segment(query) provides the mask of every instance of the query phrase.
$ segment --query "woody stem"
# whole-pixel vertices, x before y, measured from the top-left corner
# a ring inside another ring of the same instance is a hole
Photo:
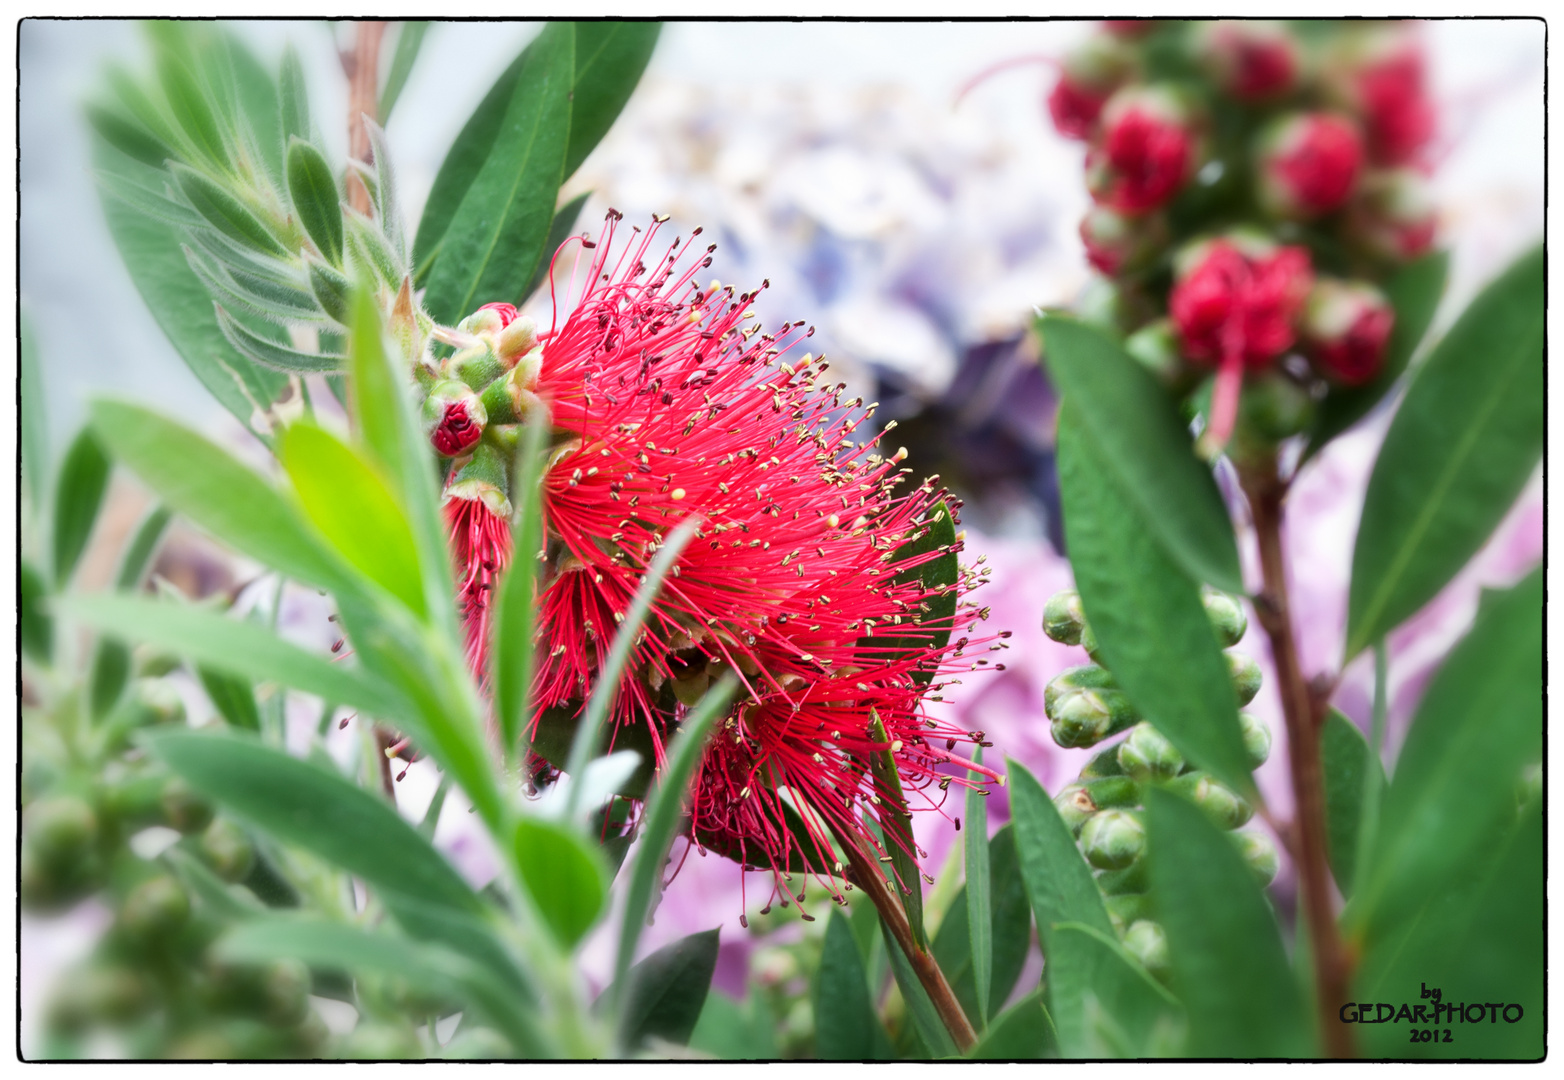
[[[1286,727],[1295,809],[1292,849],[1313,954],[1319,1026],[1324,1035],[1327,1057],[1342,1059],[1356,1056],[1350,1028],[1338,1022],[1338,1010],[1347,1001],[1349,972],[1332,905],[1331,881],[1326,852],[1325,804],[1320,739],[1327,702],[1324,695],[1314,692],[1303,676],[1291,622],[1281,536],[1283,509],[1288,484],[1278,476],[1274,454],[1261,466],[1241,471],[1241,480],[1249,502],[1257,536],[1264,583],[1254,607],[1270,642]]]
[[[363,117],[377,118],[379,53],[386,26],[383,21],[364,21],[357,24],[355,45],[349,70],[350,84],[349,116],[350,156],[356,160],[368,162],[370,155],[370,139]],[[346,181],[351,207],[367,215],[371,208],[368,190],[357,174],[350,170]]]
[[[884,923],[908,960],[912,969],[959,1050],[965,1055],[977,1043],[977,1035],[944,975],[931,953],[917,945],[902,904],[892,893],[876,862],[865,854],[858,844],[840,831],[834,830],[847,856],[853,880],[876,907]]]

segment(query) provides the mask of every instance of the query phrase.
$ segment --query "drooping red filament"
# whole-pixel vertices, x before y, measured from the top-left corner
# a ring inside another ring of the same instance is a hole
[[[509,521],[494,512],[480,499],[452,497],[445,502],[444,511],[455,566],[458,601],[465,628],[467,657],[470,669],[481,683],[487,682],[492,595],[495,584],[509,561],[512,549]]]

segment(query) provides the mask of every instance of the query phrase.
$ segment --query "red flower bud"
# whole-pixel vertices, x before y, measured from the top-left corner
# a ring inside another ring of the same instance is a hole
[[[1166,88],[1134,86],[1118,91],[1103,108],[1101,137],[1088,153],[1086,181],[1097,202],[1126,213],[1142,213],[1161,207],[1174,197],[1194,173],[1198,157],[1195,134],[1188,109]]]
[[[423,406],[423,420],[431,442],[437,451],[446,457],[455,457],[472,448],[480,440],[488,419],[484,406],[476,393],[461,381],[448,379],[435,384]]]
[[[1328,113],[1310,113],[1288,116],[1269,126],[1259,139],[1258,168],[1260,201],[1268,211],[1281,217],[1305,219],[1328,213],[1342,206],[1352,193],[1361,171],[1364,150],[1356,126],[1346,117]]]
[[[1060,79],[1047,99],[1048,109],[1057,130],[1066,137],[1084,140],[1089,137],[1108,98],[1129,78],[1133,71],[1133,55],[1123,43],[1108,35],[1096,35],[1066,56],[1061,66]]]
[[[1133,219],[1105,206],[1093,206],[1082,220],[1079,230],[1090,264],[1103,273],[1111,276],[1142,269],[1168,241],[1168,228],[1161,214]]]
[[[1323,278],[1316,283],[1305,304],[1299,326],[1300,346],[1320,373],[1335,382],[1348,386],[1359,385],[1373,378],[1379,371],[1396,314],[1382,293],[1370,284]]]
[[[1202,34],[1198,49],[1203,65],[1222,92],[1250,104],[1276,99],[1292,91],[1297,85],[1300,66],[1299,48],[1295,39],[1282,25],[1273,22],[1224,20],[1209,25]]]
[[[1310,290],[1312,275],[1308,252],[1300,247],[1280,247],[1237,236],[1208,241],[1180,257],[1169,307],[1186,357],[1213,366],[1237,356],[1249,370],[1263,368],[1292,345],[1294,339],[1293,320]]]
[[[1413,32],[1408,29],[1394,28],[1354,36],[1332,65],[1326,79],[1336,97],[1361,115],[1366,133],[1369,157],[1377,164],[1391,166],[1411,164],[1434,134],[1436,119],[1433,103],[1427,93],[1423,48]]]
[[[1360,186],[1360,193],[1349,209],[1347,236],[1374,256],[1393,262],[1408,261],[1425,253],[1432,247],[1437,231],[1437,214],[1422,177],[1411,169],[1398,169],[1366,174]]]
[[[481,306],[479,311],[495,311],[501,319],[500,328],[502,329],[510,325],[518,316],[518,309],[512,304],[500,302],[493,302]]]

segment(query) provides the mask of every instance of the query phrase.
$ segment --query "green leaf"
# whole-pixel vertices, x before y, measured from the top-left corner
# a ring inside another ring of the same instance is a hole
[[[927,1049],[928,1055],[937,1058],[951,1058],[959,1056],[959,1051],[904,952],[882,919],[881,929],[887,955],[893,976],[905,1002],[913,1023],[913,1028]]]
[[[159,81],[171,113],[192,147],[212,164],[225,171],[229,165],[229,155],[219,126],[219,122],[205,91],[196,77],[180,58],[167,49],[161,49],[157,65]]]
[[[923,920],[923,905],[921,869],[916,856],[916,841],[897,765],[886,730],[876,713],[870,711],[870,737],[887,748],[867,754],[880,798],[879,817],[885,847],[894,873],[890,884],[904,908],[914,942],[920,950],[927,951],[929,943]]]
[[[102,204],[106,220],[131,278],[157,322],[188,367],[215,398],[244,425],[251,428],[254,414],[270,405],[287,383],[286,376],[254,365],[230,345],[220,329],[209,293],[190,266],[182,247],[180,230],[169,223],[145,216],[106,192]],[[95,151],[95,164],[111,174],[133,178],[139,176],[160,184],[155,174],[101,143]],[[282,328],[267,328],[274,337],[282,338]]]
[[[483,910],[482,902],[449,863],[387,802],[354,785],[349,779],[242,736],[190,731],[157,733],[146,738],[152,753],[201,793],[280,841],[304,848],[372,886],[473,915]]]
[[[1402,267],[1384,285],[1384,291],[1395,313],[1395,323],[1379,374],[1368,383],[1357,387],[1334,387],[1320,404],[1309,438],[1309,443],[1300,461],[1306,461],[1332,439],[1355,424],[1381,401],[1402,375],[1431,323],[1446,284],[1449,260],[1448,252],[1433,252]]]
[[[428,21],[407,21],[402,23],[398,36],[397,46],[378,105],[377,114],[381,125],[387,122],[412,70],[430,25]]]
[[[1067,404],[1060,412],[1057,459],[1066,538],[1083,607],[1110,670],[1132,704],[1188,759],[1242,794],[1254,792],[1227,665],[1202,603],[1198,587],[1154,540],[1103,465],[1096,446],[1084,436],[1076,407]]]
[[[1368,878],[1360,883],[1354,899],[1357,921],[1371,939],[1383,936],[1429,896],[1457,881],[1462,871],[1515,819],[1517,786],[1523,768],[1542,759],[1542,571],[1539,567],[1520,583],[1480,607],[1472,630],[1452,651],[1427,688],[1399,756],[1383,804]]]
[[[1235,1058],[1311,1056],[1312,1052],[1303,999],[1287,959],[1273,912],[1235,845],[1193,804],[1157,788],[1147,792],[1147,854],[1153,901],[1166,934],[1176,985],[1189,1017],[1191,1054]]]
[[[1367,1002],[1390,1002],[1398,1017],[1401,1003],[1427,1009],[1426,1026],[1452,1029],[1453,1040],[1410,1045],[1406,1026],[1396,1021],[1357,1028],[1367,1054],[1376,1057],[1540,1060],[1545,1053],[1545,1007],[1546,912],[1541,800],[1529,804],[1518,822],[1490,840],[1490,852],[1465,861],[1448,885],[1426,896],[1415,915],[1387,928],[1387,935],[1369,942],[1355,985],[1355,996]],[[1440,991],[1442,1004],[1511,1003],[1520,1007],[1519,1019],[1489,1019],[1492,1009],[1483,1009],[1484,1020],[1468,1024],[1462,1015],[1431,1018],[1433,1002],[1423,997],[1426,987]]]
[[[191,207],[218,231],[246,249],[285,258],[290,254],[266,226],[227,188],[188,166],[175,162],[170,167],[180,191],[190,203]]]
[[[1100,330],[1063,316],[1047,315],[1040,320],[1048,370],[1077,422],[1077,429],[1091,444],[1091,455],[1104,482],[1111,479],[1124,494],[1125,510],[1139,530],[1155,540],[1171,561],[1192,578],[1231,592],[1244,592],[1233,531],[1226,507],[1208,468],[1195,458],[1188,432],[1173,403],[1151,373],[1127,355],[1119,345]]]
[[[567,23],[549,23],[526,53],[513,93],[487,159],[465,193],[441,242],[441,255],[429,275],[424,307],[438,321],[452,325],[490,297],[515,297],[532,277],[552,222],[570,130],[569,95],[574,62],[575,27]]]
[[[71,578],[92,534],[107,487],[111,462],[90,429],[82,429],[68,450],[61,466],[53,501],[52,557],[56,588],[63,588]]]
[[[269,177],[281,178],[284,172],[284,155],[288,137],[282,133],[278,85],[268,70],[240,39],[232,35],[224,35],[225,58],[230,68],[241,125],[247,129]]]
[[[1045,992],[1039,988],[997,1016],[969,1057],[975,1060],[1028,1060],[1056,1056],[1059,1050],[1057,1034],[1044,1002]]]
[[[121,595],[99,595],[63,600],[63,609],[82,622],[125,640],[147,642],[161,649],[187,656],[202,666],[257,681],[271,681],[384,719],[401,719],[408,705],[393,691],[366,676],[357,668],[335,663],[276,637],[272,632],[251,622],[225,617],[206,609]]]
[[[170,198],[165,192],[147,188],[124,176],[109,172],[97,172],[96,177],[101,191],[123,202],[140,213],[181,228],[206,227],[205,219],[183,203]]]
[[[332,266],[341,268],[343,252],[343,227],[339,193],[334,175],[323,154],[310,143],[294,136],[287,148],[286,170],[289,195],[300,222],[321,254]]]
[[[891,633],[885,631],[860,639],[858,646],[860,652],[877,663],[888,663],[903,653],[943,649],[950,637],[957,605],[956,585],[960,570],[954,547],[956,540],[955,519],[947,503],[942,500],[931,507],[924,531],[896,549],[890,564],[912,563],[891,579],[896,586],[918,581],[933,596],[923,602],[921,616],[907,624],[907,628]],[[913,676],[921,685],[927,685],[933,676],[933,668],[925,667],[914,671]]]
[[[633,92],[651,57],[661,30],[661,24],[656,22],[592,21],[575,23],[576,38],[569,138],[562,180],[571,176],[608,131]]]
[[[974,1026],[980,1031],[986,1026],[990,1007],[990,985],[993,962],[993,926],[991,908],[990,859],[985,788],[968,788],[966,800],[967,831],[963,842],[966,880],[966,898],[971,964],[978,1008]],[[973,761],[978,765],[982,763],[982,746],[974,749]]]
[[[621,1027],[624,1048],[633,1049],[650,1036],[677,1045],[686,1045],[700,1017],[715,969],[719,945],[719,929],[714,929],[690,935],[652,953],[625,973]],[[604,1000],[613,1001],[621,995],[618,982],[603,994]]]
[[[279,99],[282,141],[286,142],[294,137],[309,140],[311,133],[311,124],[306,82],[298,55],[290,41],[283,50],[279,81]]]
[[[174,152],[169,146],[134,118],[121,112],[118,107],[89,103],[85,107],[87,119],[98,136],[124,154],[150,167],[161,169]]]
[[[521,304],[536,291],[545,280],[550,270],[551,262],[559,248],[572,234],[581,209],[592,193],[585,192],[576,196],[556,211],[546,240],[543,247],[543,253],[527,284],[514,300],[517,305]]]
[[[236,729],[254,732],[260,731],[260,718],[251,683],[245,678],[199,666],[197,673],[203,688],[217,711],[230,726]]]
[[[28,309],[23,305],[20,316],[20,368],[19,375],[20,413],[20,451],[28,501],[35,518],[41,523],[47,499],[51,459],[49,448],[44,384],[32,321]]]
[[[397,186],[393,161],[383,128],[372,120],[366,120],[366,129],[374,158],[375,182],[373,196],[382,232],[394,256],[398,283],[405,275],[407,252],[403,224],[397,194]]]
[[[598,919],[607,898],[607,873],[600,853],[575,833],[557,823],[534,817],[522,817],[518,821],[514,838],[513,858],[522,882],[542,918],[565,949],[573,948]]]
[[[23,652],[35,661],[47,665],[52,661],[53,621],[48,609],[49,589],[44,575],[30,563],[24,560],[19,563],[19,631]]]
[[[1179,1004],[1111,934],[1081,923],[1059,923],[1054,927],[1055,953],[1050,963],[1050,991],[1056,1000],[1068,1001],[1076,1015],[1069,1030],[1060,1020],[1058,1030],[1063,1056],[1139,1058],[1169,1056],[1182,1051],[1183,1014]],[[1054,983],[1059,981],[1079,989],[1061,993]]]
[[[96,644],[88,682],[88,698],[90,714],[96,722],[108,716],[119,700],[128,680],[131,666],[130,651],[123,641],[112,637],[100,636]],[[160,505],[151,509],[142,520],[129,544],[123,551],[115,582],[115,589],[128,592],[139,588],[156,549],[172,517],[171,510]]]
[[[989,844],[992,861],[988,913],[992,931],[992,959],[987,1000],[995,1007],[1008,998],[1021,972],[1031,940],[1031,912],[1017,858],[1013,827],[1008,825],[999,830]],[[980,1029],[976,982],[970,946],[969,921],[970,883],[957,894],[939,927],[931,951],[975,1028]],[[963,833],[971,826],[964,822]]]
[[[125,591],[132,591],[140,588],[172,516],[172,510],[159,504],[148,511],[139,524],[130,543],[123,551],[115,579],[115,588]]]
[[[1352,896],[1365,794],[1365,773],[1371,757],[1368,743],[1355,724],[1335,709],[1331,709],[1321,732],[1321,763],[1324,774],[1329,864],[1343,897]],[[1382,779],[1378,790],[1383,791],[1385,785]]]
[[[94,431],[120,461],[137,474],[165,503],[237,550],[304,583],[324,587],[335,586],[344,576],[282,496],[268,483],[209,440],[149,410],[127,402],[99,398],[91,404]]]
[[[722,1060],[770,1060],[780,1057],[775,1038],[775,1024],[762,994],[751,989],[744,1007],[719,991],[709,993],[697,1024],[689,1042],[691,1048]]]
[[[814,991],[815,1039],[815,1057],[825,1060],[889,1060],[892,1047],[874,1008],[861,958],[847,918],[834,907],[830,913]]]
[[[407,981],[418,986],[457,997],[507,1035],[520,1055],[530,1057],[546,1056],[553,1046],[530,1011],[517,1001],[514,992],[475,962],[441,947],[428,945],[412,938],[371,931],[314,918],[273,917],[241,924],[214,945],[218,955],[231,961],[262,963],[281,957],[298,958],[313,967],[339,971],[350,976],[373,974]]]
[[[288,427],[281,440],[279,457],[310,520],[344,558],[422,618],[426,613],[419,561],[410,525],[384,478],[353,449],[322,429],[303,422]]]
[[[354,292],[349,356],[354,392],[350,398],[350,411],[364,445],[382,468],[405,512],[413,538],[424,590],[424,610],[447,641],[460,641],[454,599],[455,593],[443,519],[438,506],[439,483],[432,453],[415,419],[410,398],[410,378],[392,361],[378,308],[370,291],[361,284]]]
[[[547,425],[536,423],[524,426],[512,472],[514,513],[511,525],[515,549],[510,565],[502,574],[493,608],[492,657],[490,676],[492,680],[494,711],[506,757],[514,762],[519,756],[521,738],[534,712],[530,697],[535,668],[535,637],[538,559],[542,544],[541,478],[544,473]],[[642,757],[648,764],[656,757]],[[568,742],[561,758],[568,753]]]
[[[684,805],[710,733],[720,716],[724,716],[738,684],[731,672],[710,688],[684,721],[669,750],[660,783],[647,802],[638,852],[630,873],[616,955],[615,982],[623,986],[656,887],[660,885],[665,861],[684,810]],[[620,1008],[620,1042],[634,1030],[627,1004]]]
[[[1354,551],[1345,657],[1350,658],[1430,601],[1483,544],[1521,492],[1539,458],[1544,434],[1543,351],[1545,302],[1543,253],[1540,247],[1528,253],[1482,291],[1418,370],[1384,440],[1370,480]]]
[[[255,333],[241,323],[219,305],[215,305],[216,315],[223,334],[237,351],[253,362],[278,371],[299,374],[342,372],[345,359],[343,355],[306,352],[287,346]]]

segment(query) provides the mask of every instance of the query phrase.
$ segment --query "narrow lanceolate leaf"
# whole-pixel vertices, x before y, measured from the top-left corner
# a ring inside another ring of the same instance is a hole
[[[1381,401],[1402,375],[1431,323],[1444,290],[1448,274],[1449,256],[1447,252],[1433,252],[1402,267],[1385,283],[1384,291],[1395,313],[1395,322],[1379,374],[1362,386],[1333,388],[1320,405],[1302,461],[1312,457],[1330,440],[1356,423]]]
[[[519,306],[538,289],[549,273],[556,252],[573,233],[581,208],[592,193],[585,192],[572,199],[556,211],[544,246],[543,253],[529,281],[514,300]]]
[[[513,521],[514,555],[500,582],[495,603],[491,674],[494,709],[506,755],[514,760],[520,751],[519,742],[532,714],[530,694],[535,665],[534,644],[536,582],[543,531],[540,482],[543,471],[547,425],[537,422],[524,428],[513,471],[515,479],[512,496],[515,509]]]
[[[1052,978],[1079,988],[1061,995],[1077,1015],[1057,1025],[1060,1049],[1064,1057],[1119,1058],[1145,1058],[1165,1056],[1182,1051],[1183,1013],[1178,1000],[1155,980],[1139,961],[1129,954],[1115,935],[1081,923],[1056,924]]]
[[[38,662],[46,664],[52,662],[53,620],[49,609],[49,589],[44,575],[31,563],[24,561],[19,565],[19,630],[22,648],[25,654]]]
[[[576,40],[569,143],[563,176],[569,178],[608,131],[628,100],[649,62],[661,30],[661,23],[600,21],[575,23]]]
[[[571,949],[594,924],[604,908],[608,882],[602,854],[574,831],[558,823],[535,817],[523,817],[517,822],[512,855],[519,876],[538,913],[564,949]]]
[[[1045,1004],[1045,993],[1040,989],[1032,992],[995,1018],[992,1025],[968,1056],[975,1060],[991,1060],[1012,1061],[1020,1059],[1037,1059],[1057,1055],[1059,1049],[1057,1032]]]
[[[738,684],[730,673],[708,690],[694,710],[687,717],[674,740],[658,786],[647,803],[641,835],[641,843],[631,871],[617,948],[615,982],[623,987],[656,887],[660,884],[664,863],[683,812],[688,790],[696,772],[709,735],[718,718],[725,714]],[[621,1025],[630,1018],[621,1003]],[[628,1031],[621,1026],[621,1037]]]
[[[415,544],[406,517],[382,475],[363,460],[354,450],[323,429],[302,423],[289,426],[280,442],[279,456],[307,516],[344,558],[421,617],[425,614],[423,588]]]
[[[275,370],[297,374],[334,373],[344,371],[346,357],[339,354],[308,352],[284,345],[255,333],[241,323],[218,304],[216,310],[219,325],[230,343],[242,354],[256,363]]]
[[[1353,892],[1361,829],[1364,817],[1365,775],[1372,757],[1367,741],[1355,725],[1338,711],[1331,709],[1321,733],[1321,763],[1324,772],[1329,862],[1334,877],[1343,896],[1350,898]],[[1384,791],[1382,779],[1377,790]]]
[[[1238,849],[1195,805],[1167,792],[1155,788],[1147,793],[1147,853],[1153,900],[1166,934],[1177,990],[1189,1016],[1191,1054],[1245,1058],[1309,1056],[1312,1050],[1302,995],[1287,958],[1274,915]]]
[[[991,877],[989,912],[992,965],[988,981],[990,1013],[1009,997],[1020,975],[1031,937],[1031,912],[1016,853],[1013,827],[1008,825],[1000,829],[990,841]],[[976,982],[973,971],[968,912],[969,887],[963,886],[947,911],[932,944],[930,951],[946,976],[952,990],[976,1029],[980,1027]]]
[[[198,667],[197,674],[204,690],[219,715],[232,727],[239,730],[258,732],[260,728],[260,715],[255,701],[253,684],[247,679],[204,667]]]
[[[311,124],[306,85],[302,68],[296,51],[290,42],[284,49],[280,71],[278,91],[281,123],[281,135],[284,143],[294,137],[308,140],[311,135]]]
[[[617,983],[604,994],[608,1001],[622,1000],[621,1041],[625,1049],[632,1049],[648,1038],[657,1038],[676,1045],[686,1045],[698,1021],[708,994],[718,955],[719,930],[714,929],[690,935],[653,953],[624,974],[624,984]]]
[[[1235,593],[1244,591],[1234,536],[1227,510],[1209,469],[1194,456],[1189,435],[1173,402],[1151,374],[1102,331],[1064,316],[1048,315],[1040,323],[1049,373],[1074,414],[1082,437],[1088,440],[1100,470],[1118,486],[1137,527],[1164,549],[1169,560],[1191,578]]]
[[[169,146],[139,122],[116,107],[90,103],[84,109],[94,131],[107,142],[126,155],[146,165],[160,169],[174,153]]]
[[[549,23],[527,55],[490,154],[463,197],[441,243],[441,255],[430,274],[424,306],[435,319],[450,325],[493,297],[514,298],[532,277],[552,222],[570,132],[570,90],[574,61],[574,27],[567,23]]]
[[[321,152],[310,143],[295,136],[287,147],[286,170],[289,195],[301,223],[320,253],[332,266],[341,267],[343,251],[343,229],[340,199],[332,169]]]
[[[36,340],[28,310],[23,306],[20,321],[20,450],[28,500],[35,518],[42,526],[42,516],[47,499],[50,468],[50,457],[45,409],[44,386]]]
[[[350,318],[349,311],[351,284],[343,273],[311,259],[307,265],[307,274],[312,294],[322,310],[336,323],[346,325]]]
[[[96,720],[107,716],[119,700],[129,677],[131,660],[129,648],[121,639],[111,636],[100,636],[95,648],[88,684],[88,697],[91,714]],[[154,554],[173,515],[168,508],[160,505],[153,508],[143,519],[122,555],[115,582],[116,589],[129,592],[139,588]]]
[[[265,320],[279,327],[294,323],[325,324],[324,313],[313,294],[263,275],[247,273],[236,266],[217,267],[200,253],[186,246],[184,252],[190,268],[218,308],[227,307]],[[224,309],[217,317],[220,330],[234,350],[246,360],[274,368],[279,366],[272,356],[285,357],[297,351],[279,341],[276,329],[265,335],[245,326],[243,334],[236,334],[231,322],[237,322]],[[192,230],[191,237],[202,247],[199,235],[202,230]],[[309,362],[289,359],[289,363]]]
[[[169,109],[191,146],[211,164],[224,171],[228,168],[229,158],[217,117],[199,81],[181,59],[164,49],[158,60],[158,76]]]
[[[167,651],[189,657],[202,666],[254,680],[274,682],[380,718],[399,719],[408,707],[391,689],[366,676],[362,669],[331,661],[278,638],[270,631],[251,622],[225,617],[205,609],[121,595],[100,595],[60,601],[75,619],[126,640],[146,642]]]
[[[383,128],[372,120],[365,119],[365,123],[373,154],[376,179],[373,196],[382,232],[395,259],[399,278],[406,273],[407,251],[393,159]]]
[[[99,172],[97,178],[100,188],[104,193],[123,202],[140,213],[182,228],[202,227],[206,224],[205,220],[187,205],[169,198],[164,192],[144,187],[128,178],[107,172]]]
[[[974,1026],[981,1030],[987,1023],[990,1005],[989,994],[993,954],[993,930],[990,907],[991,890],[985,790],[971,787],[966,794],[966,830],[963,843],[965,860],[967,908],[972,968],[976,991],[979,1015]],[[973,761],[982,764],[982,746],[974,750]]]
[[[209,440],[147,409],[125,402],[100,398],[91,407],[94,430],[117,459],[137,474],[162,500],[225,543],[300,582],[330,588],[342,580],[342,571],[275,488]]]
[[[401,24],[396,48],[388,74],[386,84],[381,93],[376,115],[382,125],[387,122],[412,70],[430,25],[428,21],[408,21]]]
[[[278,840],[301,847],[364,880],[367,884],[465,913],[481,913],[482,902],[450,864],[386,801],[364,790],[346,778],[242,736],[188,731],[161,733],[146,739],[153,754],[200,792]]]
[[[879,820],[894,873],[893,886],[904,908],[915,944],[926,952],[929,944],[923,921],[922,883],[911,819],[894,754],[899,747],[891,744],[883,724],[872,710],[869,735],[877,742],[887,744],[885,749],[869,753],[870,764],[879,801]]]
[[[892,565],[905,562],[910,564],[893,577],[893,585],[919,581],[931,598],[923,602],[923,610],[916,620],[909,621],[906,629],[893,633],[881,632],[860,639],[859,648],[884,663],[905,652],[940,651],[949,641],[957,605],[958,559],[954,549],[956,540],[955,519],[947,503],[941,499],[930,509],[926,524],[920,534],[900,546],[892,557]],[[933,676],[932,667],[914,670],[913,677],[926,686]]]
[[[1153,538],[1136,516],[1135,509],[1106,468],[1094,442],[1085,437],[1073,403],[1061,410],[1058,440],[1058,466],[1065,530],[1077,583],[1088,620],[1114,677],[1141,715],[1163,733],[1185,757],[1243,794],[1254,791],[1237,715],[1237,703],[1220,646],[1203,608],[1198,586]]]
[[[905,1002],[916,1033],[923,1043],[929,1056],[936,1058],[953,1058],[959,1055],[958,1048],[902,949],[882,919],[880,923],[882,936],[891,971]]]
[[[253,146],[263,167],[269,176],[280,179],[284,172],[284,157],[288,137],[282,133],[277,83],[267,68],[241,40],[232,34],[223,34],[224,50],[215,57],[228,65],[234,88],[239,127],[243,138]]]
[[[194,210],[220,232],[245,248],[271,255],[285,257],[289,252],[259,219],[229,190],[204,174],[175,162],[171,167],[177,185]]]
[[[1387,433],[1368,486],[1354,553],[1345,657],[1351,657],[1430,601],[1483,544],[1523,488],[1540,458],[1544,428],[1543,357],[1544,313],[1544,268],[1541,247],[1518,260],[1478,296],[1418,370]]]
[[[1538,568],[1519,584],[1481,606],[1471,631],[1447,658],[1426,691],[1402,749],[1384,801],[1367,879],[1358,883],[1353,905],[1370,938],[1384,935],[1430,894],[1449,886],[1514,818],[1522,768],[1542,760],[1542,570]]]
[[[83,429],[72,443],[62,463],[53,500],[52,553],[55,585],[58,589],[68,583],[91,536],[107,487],[111,463],[103,448],[90,429]]]
[[[861,958],[847,918],[834,908],[830,913],[814,993],[815,1037],[815,1057],[825,1060],[883,1060],[890,1056],[890,1044],[874,1008]]]

